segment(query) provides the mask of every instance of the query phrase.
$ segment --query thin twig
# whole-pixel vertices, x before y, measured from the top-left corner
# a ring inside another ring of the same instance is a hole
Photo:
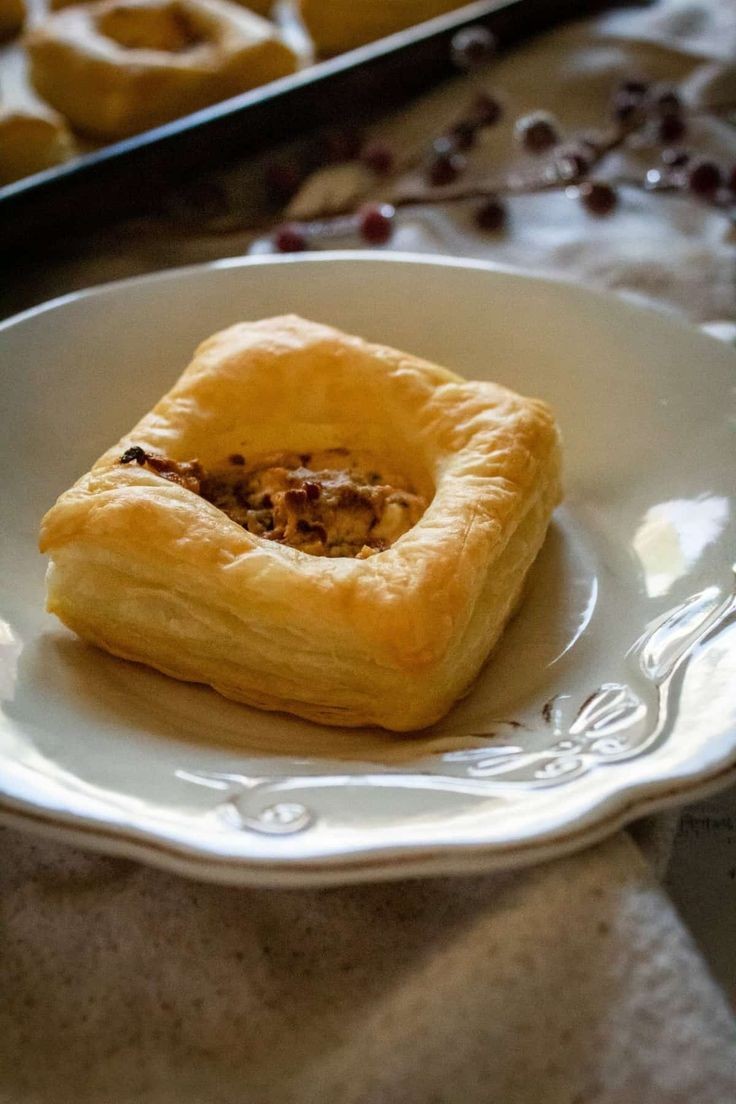
[[[577,184],[593,175],[610,153],[624,146],[627,140],[646,126],[646,120],[640,119],[629,124],[621,122],[606,141],[590,141],[581,134],[576,142],[587,147],[585,155],[586,169],[579,176],[567,177],[555,170],[556,164],[577,152],[575,138],[556,148],[552,158],[545,161],[546,174],[524,177],[512,171],[502,182],[486,179],[460,185],[430,186],[402,192],[399,182],[426,160],[426,145],[421,154],[413,154],[398,164],[390,178],[399,185],[382,196],[372,197],[371,202],[390,205],[396,209],[466,202],[494,197],[503,198],[561,190]],[[308,238],[344,237],[355,231],[355,217],[360,206],[352,200],[323,214],[307,220],[294,220],[304,231]],[[244,222],[227,215],[202,226],[209,233],[225,236],[237,233],[255,235],[269,233],[283,220],[268,216]],[[648,191],[673,192],[680,190],[680,181],[671,174],[663,174],[662,180],[653,186],[646,178],[618,177],[608,181],[611,185],[637,187]],[[689,111],[691,117],[725,114],[736,111],[736,104],[720,104],[711,108]],[[716,197],[711,200],[712,205],[726,210],[733,205]],[[447,130],[463,120],[460,116]]]

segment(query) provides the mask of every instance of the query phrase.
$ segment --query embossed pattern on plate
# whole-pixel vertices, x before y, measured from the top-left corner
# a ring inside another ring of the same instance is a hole
[[[730,350],[673,321],[575,287],[469,262],[368,255],[326,254],[304,259],[247,260],[160,274],[71,297],[11,321],[2,328],[4,391],[10,398],[0,439],[7,490],[0,567],[0,818],[199,876],[234,882],[301,884],[490,868],[546,857],[593,840],[629,818],[718,784],[736,763],[736,600],[733,582],[736,358]],[[524,603],[467,698],[431,730],[409,737],[321,728],[284,715],[258,712],[87,648],[43,613],[43,562],[33,548],[38,519],[54,497],[171,384],[199,340],[223,324],[293,310],[547,398],[559,413],[566,441],[567,495],[529,580]]]

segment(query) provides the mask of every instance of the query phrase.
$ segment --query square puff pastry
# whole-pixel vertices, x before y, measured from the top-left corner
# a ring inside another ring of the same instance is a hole
[[[489,382],[470,382],[419,358],[292,316],[235,325],[206,340],[171,391],[50,508],[42,523],[40,546],[51,558],[47,579],[49,609],[80,636],[121,657],[145,663],[175,677],[209,684],[225,696],[262,708],[287,711],[321,723],[349,726],[376,725],[398,731],[418,729],[436,721],[468,690],[518,602],[525,576],[542,544],[553,509],[560,499],[558,427],[548,406]],[[319,556],[252,534],[198,494],[138,464],[120,464],[121,453],[134,446],[184,462],[196,457],[206,468],[232,453],[341,448],[369,450],[403,472],[429,504],[418,522],[385,550],[366,559]]]

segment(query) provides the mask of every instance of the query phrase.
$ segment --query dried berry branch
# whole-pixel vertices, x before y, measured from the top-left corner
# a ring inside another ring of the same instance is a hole
[[[358,207],[351,203],[303,223],[290,223],[277,229],[272,242],[278,251],[302,250],[319,241],[356,232],[372,245],[389,241],[396,209],[478,201],[474,221],[481,230],[498,232],[506,223],[505,200],[514,196],[566,189],[594,216],[607,216],[615,209],[621,185],[660,192],[687,192],[719,208],[730,210],[736,202],[736,165],[728,173],[712,159],[695,158],[678,144],[685,138],[692,113],[687,111],[674,89],[652,86],[642,81],[625,81],[614,92],[611,109],[613,124],[609,136],[594,139],[584,135],[562,142],[556,119],[541,111],[519,119],[515,125],[515,138],[526,151],[546,158],[542,171],[531,174],[510,173],[503,183],[481,179],[460,183],[466,168],[464,151],[475,144],[478,131],[499,121],[502,107],[494,98],[475,99],[467,114],[434,140],[423,162],[424,185],[402,188],[400,179],[406,174],[394,171],[391,150],[372,142],[358,157],[393,186],[383,201]],[[637,138],[646,138],[663,146],[660,164],[647,170],[641,178],[621,175],[612,180],[595,179],[595,174],[609,154]]]
[[[370,171],[384,198],[368,203],[352,199],[301,221],[290,221],[274,227],[271,219],[245,225],[230,217],[220,221],[222,232],[245,231],[270,233],[275,250],[292,253],[356,233],[370,244],[385,244],[392,236],[396,209],[453,204],[473,204],[476,226],[486,232],[500,232],[506,224],[506,200],[516,196],[563,190],[583,204],[587,212],[600,218],[611,214],[617,206],[620,186],[637,187],[652,192],[686,192],[720,209],[731,210],[736,202],[736,165],[727,170],[710,159],[695,157],[682,146],[693,118],[736,116],[736,104],[719,104],[707,109],[687,109],[675,87],[631,78],[620,83],[612,95],[606,131],[592,136],[587,132],[563,140],[560,123],[548,112],[538,111],[515,120],[514,139],[521,148],[538,159],[539,169],[508,172],[503,180],[483,178],[464,180],[468,169],[467,153],[477,144],[483,131],[496,126],[505,114],[501,100],[483,90],[476,90],[464,111],[420,151],[398,151],[380,140],[363,141],[356,131],[334,129],[321,136],[301,160],[277,161],[268,166],[264,185],[272,204],[283,211],[314,171],[331,164],[355,161]],[[595,178],[609,154],[637,141],[662,147],[660,159],[639,177],[621,174],[605,180]],[[453,60],[460,70],[473,73],[492,56],[496,43],[484,27],[465,29],[452,44]]]

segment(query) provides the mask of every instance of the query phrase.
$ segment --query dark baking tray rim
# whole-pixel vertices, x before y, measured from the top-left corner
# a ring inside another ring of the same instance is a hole
[[[81,232],[118,217],[143,211],[168,187],[186,177],[253,154],[319,128],[345,122],[345,103],[349,104],[349,122],[366,120],[412,98],[457,72],[451,62],[450,45],[453,35],[462,27],[481,22],[495,33],[501,51],[564,20],[589,14],[606,5],[599,0],[477,0],[467,6],[336,57],[310,65],[303,70],[167,124],[78,157],[65,164],[0,187],[0,249],[23,249],[37,243],[48,245],[68,233]]]

